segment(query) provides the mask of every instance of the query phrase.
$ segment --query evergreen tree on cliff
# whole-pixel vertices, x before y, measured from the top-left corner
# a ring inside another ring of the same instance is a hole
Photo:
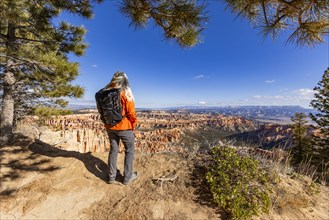
[[[311,106],[319,112],[315,114],[310,114],[311,119],[317,124],[316,128],[320,130],[320,137],[314,137],[314,151],[318,154],[317,156],[320,160],[329,161],[329,68],[327,68],[322,77],[322,79],[314,89],[316,92],[314,96],[316,97],[311,101]]]
[[[293,162],[296,164],[300,163],[301,161],[305,160],[309,157],[311,152],[309,138],[308,140],[307,133],[307,126],[306,128],[307,119],[306,121],[307,115],[304,113],[295,113],[295,115],[290,119],[293,123],[291,126],[293,133],[293,144],[292,148]]]
[[[61,98],[64,97],[80,97],[83,93],[83,88],[71,84],[71,81],[75,79],[78,75],[78,63],[70,62],[67,54],[72,53],[78,56],[83,55],[86,45],[83,41],[85,33],[84,27],[79,27],[63,22],[56,24],[52,23],[52,19],[56,18],[64,10],[79,15],[85,18],[91,18],[92,14],[91,6],[89,1],[84,1],[68,0],[64,1],[58,0],[40,0],[36,1],[28,0],[2,0],[0,4],[0,71],[2,92],[1,131],[1,137],[2,143],[6,143],[11,138],[15,108],[21,101],[28,105],[28,103],[23,101],[29,100],[30,104],[35,100],[42,98],[43,102],[50,104],[53,103],[64,107],[68,103]]]

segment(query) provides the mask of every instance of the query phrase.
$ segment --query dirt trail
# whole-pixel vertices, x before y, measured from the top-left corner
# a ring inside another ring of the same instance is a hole
[[[219,212],[213,202],[204,182],[205,168],[197,165],[202,160],[196,156],[186,157],[176,154],[158,154],[148,155],[136,153],[134,167],[139,173],[139,178],[126,187],[119,183],[108,185],[107,180],[108,171],[107,162],[108,153],[83,153],[63,150],[41,142],[21,142],[15,146],[0,147],[1,171],[0,178],[1,182],[0,193],[0,219],[153,219],[225,219],[223,214]],[[275,201],[269,215],[262,215],[252,219],[329,219],[329,192],[328,187],[313,187],[310,182],[284,178],[275,194]],[[123,171],[124,154],[120,154],[118,160],[118,168]],[[163,181],[161,185],[160,177],[171,177],[172,181]]]
[[[141,218],[156,219],[160,218],[199,219],[218,219],[219,215],[213,207],[201,205],[196,191],[189,178],[193,170],[193,162],[174,154],[168,155],[159,154],[147,155],[136,154],[134,166],[139,173],[139,178],[126,187],[119,182],[110,185],[106,183],[108,170],[106,164],[108,153],[90,153],[84,154],[62,150],[40,142],[26,147],[5,147],[1,149],[1,219],[113,219],[118,217],[122,219]],[[163,181],[161,189],[161,181],[153,180],[161,177],[170,175],[178,177],[173,181]],[[123,154],[120,154],[118,160],[118,168],[123,171]]]

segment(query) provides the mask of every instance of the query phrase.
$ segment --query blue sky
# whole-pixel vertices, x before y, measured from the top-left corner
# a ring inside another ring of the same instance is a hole
[[[159,107],[193,105],[221,106],[234,105],[297,105],[308,107],[313,94],[313,88],[320,79],[325,69],[329,66],[328,55],[328,41],[314,48],[300,47],[285,43],[289,34],[283,33],[277,41],[270,38],[264,40],[258,29],[252,28],[248,22],[239,18],[226,9],[221,1],[208,1],[208,9],[209,21],[202,35],[203,42],[192,48],[182,49],[175,42],[164,40],[160,29],[151,24],[145,29],[136,31],[129,25],[130,21],[119,12],[118,5],[115,1],[107,1],[94,7],[94,18],[90,20],[85,20],[75,16],[62,15],[63,19],[73,24],[82,25],[87,29],[86,41],[89,45],[84,57],[71,57],[72,61],[80,62],[80,75],[73,83],[82,85],[85,89],[85,94],[83,98],[69,101],[73,104],[89,104],[94,105],[94,94],[108,83],[116,70],[121,70],[127,74],[136,100],[136,107]]]

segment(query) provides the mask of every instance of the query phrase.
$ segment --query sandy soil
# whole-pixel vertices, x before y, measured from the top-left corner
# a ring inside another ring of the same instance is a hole
[[[213,205],[204,205],[205,202],[200,199],[198,193],[202,190],[196,187],[197,182],[189,180],[194,175],[193,162],[175,154],[162,154],[146,155],[136,154],[134,167],[139,173],[139,178],[126,187],[119,182],[112,184],[107,184],[107,161],[108,153],[89,153],[83,154],[76,152],[62,150],[41,142],[36,142],[31,144],[26,143],[26,146],[9,146],[1,148],[1,198],[1,219],[115,219],[119,217],[123,219],[138,219],[142,218],[155,219],[169,218],[174,219],[218,219],[220,216]],[[124,154],[120,154],[118,160],[118,169],[123,170]],[[156,180],[162,177],[176,177],[173,181],[164,181]]]
[[[0,219],[139,219],[225,219],[225,215],[215,206],[203,179],[206,170],[200,165],[202,160],[196,156],[190,157],[174,154],[156,154],[150,155],[136,154],[134,167],[139,173],[139,178],[126,187],[119,182],[115,184],[107,184],[108,169],[107,164],[107,153],[83,153],[63,150],[41,142],[33,142],[26,140],[22,140],[12,146],[0,147],[1,170],[0,181],[1,179],[0,198],[1,204]],[[315,186],[305,180],[290,179],[281,182],[275,195],[275,202],[269,215],[262,215],[253,219],[329,219],[329,191],[327,187]],[[122,172],[124,155],[120,154],[118,161],[118,167]],[[160,181],[160,177],[172,179],[174,181]]]

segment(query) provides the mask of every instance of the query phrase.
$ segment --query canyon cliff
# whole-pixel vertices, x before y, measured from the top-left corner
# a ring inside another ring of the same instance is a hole
[[[137,151],[144,153],[152,153],[168,151],[169,152],[182,152],[186,149],[187,145],[194,144],[196,149],[200,145],[198,139],[207,139],[207,137],[203,137],[203,133],[206,135],[215,135],[209,129],[214,129],[229,134],[252,131],[256,128],[255,123],[240,116],[236,117],[216,114],[175,113],[163,111],[146,111],[137,113],[138,123],[135,133],[136,141],[135,146]],[[35,128],[35,135],[42,141],[46,142],[67,150],[73,150],[81,152],[103,152],[109,150],[109,142],[106,130],[97,113],[89,113],[87,114],[78,114],[41,119],[37,117],[26,117],[19,122],[22,127],[27,126],[31,126]],[[39,128],[41,123],[44,128]],[[124,147],[121,145],[121,152]]]

